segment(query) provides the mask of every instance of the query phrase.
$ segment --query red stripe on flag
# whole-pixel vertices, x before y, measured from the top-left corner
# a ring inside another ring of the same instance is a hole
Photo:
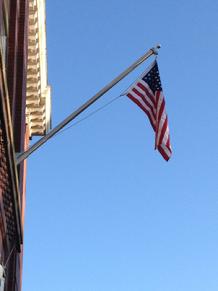
[[[141,97],[141,98],[147,106],[151,109],[153,116],[154,120],[156,120],[156,113],[154,111],[154,107],[152,107],[150,103],[146,100],[145,96],[141,93],[135,88],[133,88],[132,91],[140,97]]]
[[[158,150],[165,160],[168,161],[171,155],[169,156],[164,149],[160,146],[158,146]],[[171,151],[170,152],[171,154]]]
[[[159,100],[160,98],[160,91],[158,95],[158,101],[157,106],[158,108],[158,103],[162,101],[162,103],[161,103],[159,111],[157,113],[157,121],[158,125],[159,125],[162,115],[165,110],[165,102],[163,98],[161,99],[163,100]]]
[[[168,124],[167,117],[166,117],[163,125],[162,128],[158,128],[158,132],[160,132],[160,134],[159,138],[157,142],[158,142],[158,145],[162,144],[165,133],[167,129]]]
[[[137,83],[137,87],[138,85],[145,93],[147,95],[154,105],[155,107],[156,103],[155,98],[152,94],[151,95],[148,89],[141,83],[139,83],[141,82]]]
[[[134,102],[146,113],[148,117],[152,127],[155,132],[156,128],[156,127],[152,120],[151,116],[150,115],[150,114],[140,102],[138,99],[137,99],[132,95],[130,94],[132,93],[128,93],[127,96]]]

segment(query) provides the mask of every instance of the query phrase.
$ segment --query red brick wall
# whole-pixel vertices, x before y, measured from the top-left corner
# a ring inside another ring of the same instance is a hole
[[[1,264],[4,265],[8,262],[6,269],[6,290],[19,290],[11,288],[14,284],[16,278],[15,273],[14,263],[12,259],[8,260],[10,254],[11,250],[15,248],[16,242],[16,224],[14,210],[14,204],[13,200],[11,182],[9,172],[9,168],[7,151],[6,144],[7,142],[5,133],[5,129],[2,123],[2,119],[1,118],[0,137],[0,220],[1,242]],[[14,256],[16,253],[14,251]]]
[[[25,119],[26,89],[27,65],[27,42],[28,20],[28,0],[12,0],[10,4],[10,12],[7,16],[9,21],[7,56],[6,68],[7,76],[7,84],[9,95],[10,110],[12,122],[12,126],[14,135],[14,145],[16,152],[22,152],[28,145],[29,136],[26,132]],[[15,215],[15,204],[13,201],[13,192],[9,166],[9,161],[10,157],[7,151],[8,138],[5,133],[5,127],[2,108],[0,111],[0,263],[5,264],[7,260],[5,291],[21,291],[22,265],[22,253],[23,245],[20,253],[17,247],[17,239]],[[18,167],[18,173],[20,192],[21,209],[20,210],[22,225],[24,222],[25,200],[26,163]],[[5,99],[6,97],[0,80],[0,98]],[[2,19],[1,15],[2,11],[2,0],[0,0],[0,19]]]
[[[14,127],[14,131],[15,147],[17,152],[23,151],[24,147],[25,125],[25,115],[26,93],[27,60],[27,49],[28,41],[27,43],[28,21],[28,1],[26,0],[11,1],[10,13],[9,30],[8,57],[8,62],[7,77],[8,81],[9,95],[11,103],[12,115],[12,119]]]

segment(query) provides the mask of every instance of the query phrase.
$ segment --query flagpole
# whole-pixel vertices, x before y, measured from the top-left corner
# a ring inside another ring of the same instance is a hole
[[[97,93],[91,98],[87,101],[75,111],[66,118],[54,128],[46,135],[41,138],[26,151],[17,155],[17,165],[21,163],[23,161],[31,154],[40,147],[58,132],[65,126],[74,119],[91,105],[95,102],[103,95],[113,87],[131,72],[152,55],[156,55],[158,54],[158,50],[161,46],[158,44],[156,47],[152,48],[136,61],[124,71],[114,79]]]

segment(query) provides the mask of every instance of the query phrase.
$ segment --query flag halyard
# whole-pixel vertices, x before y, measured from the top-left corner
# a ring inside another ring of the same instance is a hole
[[[151,125],[155,133],[155,150],[156,148],[167,162],[170,159],[172,152],[170,141],[170,136],[169,132],[168,119],[165,106],[165,101],[161,84],[157,62],[156,59],[145,73],[130,87],[126,93],[126,95],[144,111],[148,117]]]

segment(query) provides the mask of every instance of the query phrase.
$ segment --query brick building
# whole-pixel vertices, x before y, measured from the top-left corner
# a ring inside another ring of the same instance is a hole
[[[16,154],[25,151],[28,147],[29,141],[34,135],[41,136],[47,133],[50,129],[51,95],[47,80],[46,34],[45,23],[45,0],[0,0],[0,291],[16,291],[21,290],[23,241],[23,234],[25,203],[26,161],[17,166],[16,163]]]

